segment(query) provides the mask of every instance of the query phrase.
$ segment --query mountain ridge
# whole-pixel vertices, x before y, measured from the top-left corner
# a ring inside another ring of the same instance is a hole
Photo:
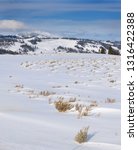
[[[36,54],[55,53],[59,52],[72,53],[101,53],[108,54],[110,47],[112,50],[114,55],[115,54],[120,55],[121,53],[121,42],[119,41],[113,41],[115,42],[109,41],[96,40],[86,39],[75,38],[65,37],[60,37],[46,32],[30,32],[26,33],[11,35],[0,35],[0,54]]]

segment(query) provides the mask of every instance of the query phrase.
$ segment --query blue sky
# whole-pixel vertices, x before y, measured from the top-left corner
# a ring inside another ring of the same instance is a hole
[[[76,37],[96,39],[105,40],[103,39],[114,40],[120,40],[121,28],[121,0],[0,0],[0,32],[3,33],[29,31],[37,30],[49,32],[59,35],[64,36]]]

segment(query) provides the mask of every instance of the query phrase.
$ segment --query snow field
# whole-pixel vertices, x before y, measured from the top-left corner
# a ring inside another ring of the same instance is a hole
[[[120,58],[119,56],[84,54],[45,54],[47,55],[29,56],[9,56],[11,55],[0,56],[1,67],[0,90],[1,99],[0,97],[0,150],[58,150],[56,149],[65,150],[87,150],[91,149],[98,150],[120,150],[120,131],[121,127],[120,122],[121,117],[120,112]],[[79,144],[74,141],[74,137],[80,129],[87,126],[90,126],[88,133],[88,141],[83,144]],[[55,102],[59,100],[66,101],[70,103],[74,107],[64,112],[59,112],[55,107]],[[87,115],[79,117],[79,113],[75,108],[76,104],[82,105],[83,109],[91,105]]]

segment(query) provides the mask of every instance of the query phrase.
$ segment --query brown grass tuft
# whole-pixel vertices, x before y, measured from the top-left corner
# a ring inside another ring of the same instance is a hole
[[[75,141],[81,144],[82,143],[87,142],[88,136],[88,131],[89,127],[89,126],[82,129],[77,133],[75,137]]]
[[[39,95],[46,96],[54,95],[56,93],[52,92],[46,91],[43,91],[39,92]]]
[[[107,100],[105,100],[105,103],[115,103],[117,101],[115,99],[107,98]]]
[[[59,101],[55,101],[54,104],[55,104],[55,108],[60,112],[65,112],[72,109],[74,107],[70,102],[61,100],[57,100]]]

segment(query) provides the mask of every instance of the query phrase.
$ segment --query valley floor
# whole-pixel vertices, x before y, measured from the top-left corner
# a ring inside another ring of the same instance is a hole
[[[120,56],[115,56],[95,54],[47,54],[37,56],[33,55],[29,56],[29,55],[16,56],[6,55],[0,56],[0,67],[1,65],[0,74],[1,74],[0,79],[0,150],[121,150],[121,136],[121,115],[120,110],[121,100],[120,77]],[[74,140],[75,136],[80,129],[89,126],[88,135],[88,140],[83,144],[79,144]],[[73,108],[65,112],[60,112],[56,109],[55,104],[58,100],[69,102]],[[89,109],[86,115],[80,114],[83,113],[77,110],[76,106],[81,106],[84,110],[89,107]]]

